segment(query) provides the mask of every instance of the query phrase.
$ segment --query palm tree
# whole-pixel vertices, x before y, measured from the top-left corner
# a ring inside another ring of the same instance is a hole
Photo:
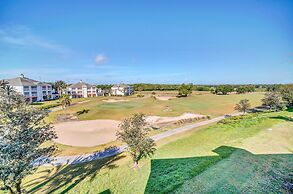
[[[0,92],[6,93],[8,95],[12,94],[14,91],[13,87],[7,84],[10,84],[8,82],[4,80],[0,80]]]
[[[58,92],[59,96],[61,96],[63,92],[64,88],[65,90],[67,86],[65,82],[61,80],[57,81],[53,84],[53,86]]]
[[[69,106],[70,106],[71,102],[71,100],[69,96],[70,95],[63,95],[60,100],[63,110],[64,109]]]
[[[66,107],[70,106],[71,102],[71,100],[69,96],[70,95],[63,95],[60,100],[60,102],[64,111],[64,114],[66,118]]]

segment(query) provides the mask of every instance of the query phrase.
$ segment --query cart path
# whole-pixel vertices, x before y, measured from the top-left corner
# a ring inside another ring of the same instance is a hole
[[[116,147],[107,149],[103,151],[96,152],[88,154],[77,155],[69,156],[59,156],[51,158],[46,158],[44,157],[39,159],[34,162],[34,165],[56,166],[72,164],[77,164],[87,162],[112,156],[114,156],[121,153],[125,151],[127,147],[126,145]],[[152,136],[151,138],[156,141],[169,137],[176,134],[195,129],[205,125],[211,124],[219,121],[224,119],[226,117],[224,116],[220,116],[215,118],[208,120],[196,123],[181,127],[177,128]],[[241,114],[239,113],[234,113],[236,114],[230,114],[233,116],[237,116]]]

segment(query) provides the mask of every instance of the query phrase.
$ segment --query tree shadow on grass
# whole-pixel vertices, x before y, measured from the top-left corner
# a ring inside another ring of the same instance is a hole
[[[110,189],[106,189],[108,190],[105,190],[99,193],[100,194],[111,194],[111,193]]]
[[[53,176],[47,177],[44,182],[38,184],[28,191],[30,193],[40,192],[45,193],[53,193],[58,191],[58,193],[66,193],[72,189],[82,181],[86,178],[92,181],[96,176],[98,172],[101,168],[108,168],[112,169],[118,167],[113,163],[118,160],[126,156],[120,155],[116,155],[118,156],[114,156],[96,160],[89,162],[85,163],[60,166],[56,167],[56,172]],[[63,191],[60,191],[62,187]],[[28,184],[24,186],[29,186]]]
[[[293,122],[293,118],[288,116],[273,116],[275,117],[271,117],[269,118],[282,120],[286,121]]]
[[[213,167],[218,166],[219,162],[231,160],[231,156],[236,154],[236,153],[244,159],[250,159],[247,161],[253,161],[254,166],[252,167],[245,160],[244,165],[253,170],[255,168],[264,168],[269,170],[262,175],[265,181],[266,180],[272,181],[272,192],[277,191],[290,191],[290,187],[285,186],[293,184],[290,178],[290,167],[292,169],[290,164],[293,164],[293,154],[277,154],[255,155],[243,149],[225,146],[221,146],[212,151],[219,155],[213,156],[208,156],[185,158],[163,159],[155,159],[151,161],[151,172],[145,189],[145,193],[170,193],[176,191],[181,188],[183,184],[188,181],[189,184],[194,183],[191,181],[201,174]],[[274,166],[279,160],[288,162],[283,167],[281,170]],[[238,172],[234,172],[233,171],[228,173],[231,177],[236,176],[243,176]],[[184,190],[177,193],[188,193],[193,190],[188,190]],[[213,173],[208,176],[208,180],[215,178]],[[265,165],[263,163],[267,160],[272,160],[273,162]],[[220,188],[213,188],[212,192],[216,192]],[[277,173],[274,172],[279,170],[282,171],[281,175]],[[236,160],[231,162],[237,166],[237,160]],[[230,183],[230,185],[233,189],[236,186]],[[200,187],[208,186],[208,182]],[[232,192],[241,192],[237,189]],[[219,180],[228,178],[224,176]],[[241,160],[239,157],[233,157]],[[222,192],[227,192],[227,190],[223,190]],[[259,176],[256,174],[251,176]],[[239,165],[238,169],[242,167]],[[217,176],[221,177],[221,174]],[[245,193],[245,190],[241,191]]]

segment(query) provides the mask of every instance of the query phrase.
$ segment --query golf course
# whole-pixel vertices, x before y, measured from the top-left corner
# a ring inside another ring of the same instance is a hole
[[[142,98],[134,96],[122,97],[102,97],[90,98],[86,100],[79,100],[79,103],[75,98],[73,104],[65,109],[60,108],[56,111],[52,111],[47,119],[48,122],[52,122],[57,132],[58,138],[55,142],[59,148],[57,155],[72,155],[95,152],[102,150],[110,146],[117,146],[122,144],[116,140],[116,133],[119,124],[122,120],[131,116],[136,113],[144,113],[152,121],[154,117],[160,120],[174,120],[174,122],[170,122],[156,129],[151,131],[151,135],[159,133],[187,124],[185,120],[189,118],[195,118],[199,115],[211,118],[237,112],[234,109],[236,103],[243,99],[249,99],[252,107],[261,105],[261,99],[265,93],[258,92],[242,94],[216,95],[209,92],[193,92],[193,94],[185,98],[176,98],[177,91],[156,91],[156,99],[152,98],[149,92],[145,92]],[[57,118],[65,114],[72,118],[61,122]],[[160,100],[160,98],[166,98],[170,100]],[[155,121],[156,126],[162,124]],[[180,125],[177,121],[184,120]],[[87,110],[84,113],[80,114],[83,110]],[[193,120],[192,122],[199,122],[197,121]]]
[[[287,193],[285,185],[292,179],[293,153],[293,125],[292,121],[293,113],[288,110],[279,112],[257,113],[251,113],[241,116],[227,118],[221,121],[171,136],[156,142],[156,151],[151,159],[142,159],[137,169],[132,168],[133,161],[126,152],[118,155],[76,165],[50,166],[41,166],[36,173],[26,178],[23,184],[30,193],[154,193],[191,193],[195,191],[202,193],[221,193],[225,192],[236,193]],[[91,99],[90,101],[67,108],[67,113],[72,114],[82,109],[89,109],[89,113],[78,116],[78,120],[110,119],[121,120],[138,111],[142,112],[148,115],[177,116],[186,112],[197,113],[214,117],[235,112],[234,107],[239,100],[245,98],[249,99],[253,107],[261,104],[262,93],[234,94],[220,96],[208,93],[195,93],[185,98],[175,98],[167,101],[155,100],[148,97],[141,98],[131,97],[116,98],[124,101],[111,103],[105,102],[105,97]],[[91,151],[96,151],[106,147],[83,147],[65,146],[59,145],[64,150],[68,149],[75,154],[87,153]],[[165,106],[169,106],[172,111],[163,112]],[[57,116],[58,111],[50,113]]]

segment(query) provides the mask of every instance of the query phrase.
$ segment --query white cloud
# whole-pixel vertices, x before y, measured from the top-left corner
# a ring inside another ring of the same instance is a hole
[[[95,59],[96,64],[99,65],[105,63],[108,59],[105,55],[101,54],[98,54]]]
[[[61,54],[67,54],[71,52],[70,50],[61,45],[52,42],[38,36],[32,33],[32,32],[28,27],[19,25],[16,25],[12,26],[8,26],[4,28],[0,28],[0,42],[2,42],[13,45],[20,46],[24,46],[41,48],[45,49]]]

